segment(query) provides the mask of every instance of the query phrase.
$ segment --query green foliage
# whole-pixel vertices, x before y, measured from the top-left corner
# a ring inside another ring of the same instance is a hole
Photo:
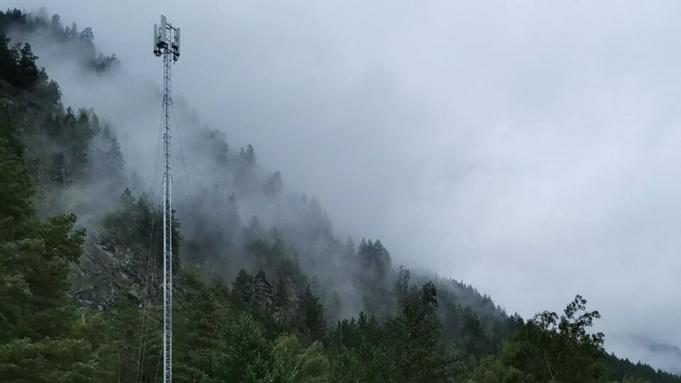
[[[225,332],[225,338],[230,340],[227,346],[227,363],[221,367],[225,381],[246,382],[257,382],[263,379],[269,375],[271,369],[272,357],[272,350],[271,346],[263,336],[258,325],[251,317],[246,314],[242,314],[235,317],[230,323]]]
[[[364,304],[368,311],[372,312],[379,318],[384,319],[395,312],[396,308],[391,298],[392,293],[389,288],[393,285],[391,270],[392,261],[389,252],[382,244],[380,240],[373,241],[362,239],[357,251],[357,255],[359,268],[358,275],[358,284],[364,293]]]
[[[17,9],[0,12],[0,27],[5,30],[10,27],[21,33],[43,32],[43,37],[48,38],[51,43],[58,44],[72,56],[80,59],[82,67],[97,73],[101,73],[117,67],[120,63],[115,54],[109,55],[103,55],[97,52],[94,43],[94,33],[91,27],[86,27],[80,32],[75,22],[70,26],[63,26],[59,15],[53,15],[50,20],[40,15],[27,14]]]
[[[162,227],[163,223],[161,210],[151,202],[148,195],[142,194],[139,198],[135,198],[127,187],[120,196],[117,209],[104,216],[101,223],[102,231],[107,234],[108,240],[112,242],[124,243],[150,252],[158,265],[163,265],[163,242]],[[181,266],[179,255],[179,248],[181,240],[179,229],[179,222],[173,214],[172,221],[172,229],[173,267],[174,273],[178,272]]]
[[[26,339],[12,339],[7,343],[0,346],[0,372],[5,382],[90,382],[100,377],[98,362],[91,358],[91,346],[85,340],[69,338],[52,340],[48,338],[36,341],[30,341]]]
[[[617,381],[625,381],[638,382],[639,379],[642,383],[648,382],[663,383],[673,383],[681,381],[679,377],[673,374],[655,369],[648,365],[640,362],[633,363],[627,359],[619,359],[613,354],[608,354],[605,361],[610,379]]]
[[[390,359],[389,353],[392,347],[385,335],[386,331],[378,323],[374,317],[369,318],[361,311],[358,321],[354,319],[341,321],[332,335],[329,351],[331,357],[332,377],[333,382],[390,382],[394,373],[394,360]]]
[[[250,314],[233,312],[227,304],[225,288],[213,282],[207,281],[197,269],[189,267],[182,271],[178,279],[184,290],[178,297],[177,310],[175,317],[176,331],[176,366],[178,382],[204,381],[209,382],[233,381],[238,382],[258,382],[271,376],[273,369],[272,346],[262,333],[260,327]]]
[[[24,168],[22,158],[16,152],[18,148],[16,146],[12,147],[6,139],[0,137],[0,174],[3,174],[0,178],[0,240],[11,240],[27,229],[27,222],[33,215],[33,209],[31,203],[31,199],[33,192],[27,172]],[[0,121],[1,124],[6,122]]]
[[[603,347],[604,334],[600,333],[590,334],[587,329],[592,326],[594,320],[600,318],[600,314],[596,311],[586,311],[586,300],[578,295],[565,309],[563,315],[559,316],[553,312],[543,312],[538,314],[516,333],[505,347],[501,357],[504,363],[533,376],[536,381],[575,383],[602,382],[606,380],[607,374],[604,363],[605,355]]]
[[[228,327],[233,325],[230,311],[224,300],[220,301],[221,293],[219,287],[211,283],[204,278],[198,269],[188,267],[182,271],[178,277],[178,283],[182,288],[175,307],[175,343],[180,346],[176,348],[176,380],[190,382],[194,379],[200,378],[207,381],[215,381],[214,379],[225,380],[223,366],[228,363],[231,339],[227,338]]]
[[[393,345],[392,357],[395,362],[396,380],[406,382],[446,382],[451,374],[455,360],[445,349],[439,322],[436,315],[438,307],[437,299],[437,291],[432,281],[423,285],[418,295],[409,298],[403,306],[400,315],[387,323],[388,338]]]
[[[326,322],[324,318],[324,312],[322,304],[319,302],[319,298],[314,295],[309,284],[300,300],[299,306],[297,312],[299,313],[298,322],[298,330],[308,338],[314,340],[320,340],[324,339],[326,331]]]
[[[9,39],[5,37],[4,32],[0,32],[0,79],[9,83],[22,89],[29,89],[41,81],[47,81],[44,71],[37,68],[35,61],[39,58],[33,52],[29,43],[22,44],[18,43],[8,48]]]
[[[0,166],[25,184],[3,182],[0,187],[5,193],[16,193],[19,197],[3,199],[3,208],[0,212],[0,222],[12,222],[24,227],[2,237],[0,245],[0,375],[7,382],[87,382],[106,378],[106,369],[99,368],[106,363],[106,338],[96,335],[103,327],[97,317],[89,319],[77,309],[70,295],[68,279],[69,264],[79,259],[85,234],[83,229],[74,229],[76,218],[72,215],[58,216],[42,222],[32,220],[30,199],[31,189],[26,183],[20,161],[0,143]],[[19,191],[20,186],[25,187],[25,191]]]
[[[320,342],[314,342],[306,348],[301,345],[296,335],[284,334],[275,339],[273,350],[274,364],[274,372],[281,383],[324,383],[329,382],[329,361]]]
[[[2,315],[5,323],[1,331],[2,338],[6,339],[15,337],[37,339],[46,336],[61,336],[64,332],[62,326],[72,314],[73,304],[69,297],[68,264],[79,257],[84,234],[82,230],[73,230],[75,216],[61,216],[42,223],[34,223],[33,231],[25,237],[12,241],[5,241],[0,244],[0,275],[4,282],[1,288],[9,299],[15,300],[15,304]]]
[[[113,350],[110,371],[117,381],[137,381],[152,382],[158,379],[158,366],[162,350],[162,306],[145,306],[141,308],[126,299],[119,299],[115,308],[106,318],[111,329],[109,333],[112,338],[111,342]]]
[[[437,313],[437,291],[433,283],[428,282],[419,290],[414,290],[404,301],[399,316],[389,319],[382,327],[374,317],[369,318],[361,312],[358,320],[344,320],[340,322],[331,337],[330,351],[332,366],[332,377],[333,381],[350,382],[358,381],[369,382],[447,382],[455,378],[461,378],[461,366],[451,349],[447,348],[443,340]]]
[[[489,356],[482,359],[474,372],[471,380],[468,381],[471,383],[532,383],[537,382],[529,375],[524,373],[512,366],[502,363],[497,357]]]

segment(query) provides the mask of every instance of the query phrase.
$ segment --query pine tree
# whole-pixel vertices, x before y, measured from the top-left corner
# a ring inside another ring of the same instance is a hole
[[[33,192],[28,175],[25,169],[21,158],[17,151],[20,147],[10,147],[9,142],[4,138],[0,138],[0,174],[3,174],[0,178],[0,241],[13,239],[27,230],[27,223],[34,213],[31,203],[31,199]],[[7,131],[6,135],[13,135],[10,126],[3,126],[3,130]],[[11,124],[11,122],[4,120],[0,120],[0,124]]]
[[[421,288],[419,297],[412,297],[404,304],[400,315],[387,323],[387,339],[393,346],[391,351],[393,358],[393,381],[412,383],[446,382],[453,366],[454,359],[446,351],[442,342],[440,325],[436,315],[437,307],[437,291],[430,281]]]
[[[309,285],[308,284],[303,295],[300,299],[298,313],[299,311],[299,331],[313,340],[320,340],[324,339],[326,332],[326,323],[324,317],[323,305],[319,302],[319,298],[314,295]]]
[[[31,208],[29,202],[21,198],[4,200],[5,209],[0,214],[0,222],[20,222],[25,226],[20,230],[15,230],[11,238],[5,238],[0,244],[0,342],[0,374],[6,381],[23,382],[82,382],[102,379],[107,372],[105,368],[98,368],[97,345],[90,343],[95,339],[84,336],[85,324],[78,326],[79,311],[70,295],[68,279],[69,264],[78,261],[85,234],[83,230],[74,229],[76,218],[72,215],[57,216],[44,222],[31,221],[29,214]],[[22,171],[17,160],[7,156],[7,152],[0,144],[0,163],[11,174],[21,175]],[[16,184],[4,185],[4,192]],[[30,195],[30,186],[27,192],[18,195]]]

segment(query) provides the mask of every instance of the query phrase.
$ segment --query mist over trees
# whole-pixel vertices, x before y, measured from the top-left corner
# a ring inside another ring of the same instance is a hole
[[[606,354],[603,334],[591,330],[600,313],[587,310],[586,300],[578,295],[561,313],[543,312],[530,319],[510,315],[472,287],[446,278],[428,278],[396,264],[380,239],[339,239],[334,233],[332,223],[317,198],[291,192],[281,171],[265,171],[252,144],[235,150],[222,130],[205,127],[183,102],[175,105],[184,134],[183,150],[196,156],[183,165],[202,178],[192,180],[191,191],[176,198],[174,225],[175,240],[174,375],[177,382],[681,382],[679,377]],[[90,76],[105,76],[125,66],[115,56],[98,53],[93,29],[64,24],[59,15],[29,15],[14,9],[0,14],[0,285],[0,376],[12,382],[150,382],[158,379],[161,350],[161,246],[159,198],[153,180],[141,180],[134,163],[126,160],[116,127],[97,115],[97,111],[63,105],[60,87],[38,63],[40,54],[33,47],[54,46]]]

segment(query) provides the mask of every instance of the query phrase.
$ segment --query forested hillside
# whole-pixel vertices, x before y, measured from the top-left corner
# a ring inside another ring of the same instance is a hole
[[[259,163],[252,145],[234,150],[223,132],[230,127],[208,128],[181,102],[174,106],[186,139],[182,151],[192,155],[185,164],[195,174],[210,175],[192,181],[191,191],[176,198],[175,233],[174,379],[179,382],[679,382],[681,378],[606,354],[603,334],[590,331],[600,313],[587,309],[586,300],[577,295],[561,313],[543,312],[528,320],[506,313],[487,296],[458,281],[414,273],[394,262],[386,246],[378,239],[339,239],[318,200],[291,192],[280,171],[267,171]],[[60,16],[28,15],[16,9],[0,13],[0,338],[0,377],[9,382],[154,382],[160,377],[162,303],[159,288],[161,283],[160,208],[154,181],[141,179],[134,164],[127,162],[116,129],[95,111],[62,104],[60,87],[39,64],[41,52],[33,47],[54,47],[86,76],[113,76],[126,65],[114,56],[97,51],[93,29],[62,25]],[[150,87],[147,92],[151,97],[159,91]]]

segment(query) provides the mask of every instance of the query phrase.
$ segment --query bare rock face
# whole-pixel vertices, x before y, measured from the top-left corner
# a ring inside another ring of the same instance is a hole
[[[101,310],[113,308],[119,299],[127,299],[140,306],[150,303],[150,297],[159,296],[160,282],[158,271],[147,253],[138,249],[133,249],[114,242],[107,237],[99,234],[89,234],[79,264],[73,265],[70,276],[74,296],[83,307]]]

